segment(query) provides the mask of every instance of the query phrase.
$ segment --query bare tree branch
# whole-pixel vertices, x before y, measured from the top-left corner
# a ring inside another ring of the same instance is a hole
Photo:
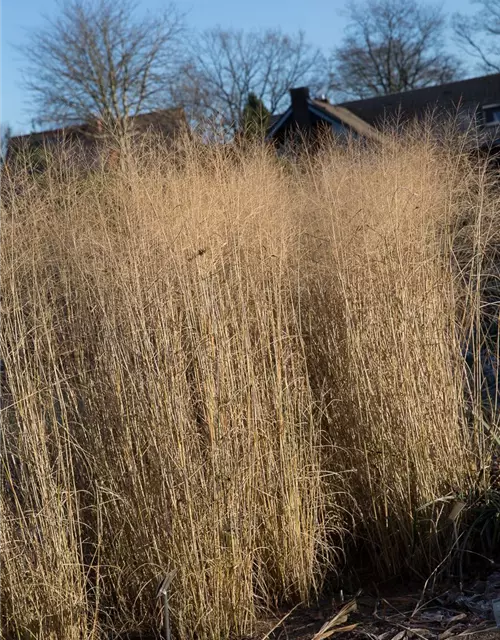
[[[451,80],[456,76],[459,70],[459,64],[454,58],[444,52],[443,45],[444,18],[439,7],[417,4],[403,0],[367,0],[362,5],[354,2],[349,7],[350,22],[343,44],[334,51],[333,62],[335,71],[334,86],[339,92],[349,96],[363,97],[388,94],[413,89]]]
[[[456,40],[466,53],[477,60],[481,70],[492,73],[500,71],[500,0],[476,0],[475,4],[479,5],[479,10],[475,16],[468,16],[458,13],[453,16],[453,24]]]
[[[319,49],[309,47],[302,32],[292,37],[277,30],[270,30],[246,33],[239,31],[216,28],[205,32],[193,44],[189,61],[186,65],[177,89],[178,94],[183,96],[183,103],[191,107],[191,115],[196,119],[221,117],[230,131],[240,126],[249,94],[253,94],[272,113],[283,107],[286,102],[289,89],[300,84],[306,84],[319,89],[327,84],[328,78],[326,61]]]
[[[184,29],[183,16],[171,5],[160,15],[139,17],[134,0],[66,0],[61,6],[61,14],[54,20],[47,20],[44,27],[33,34],[29,46],[21,49],[26,59],[26,85],[39,109],[41,122],[66,124],[83,122],[98,118],[115,130],[125,134],[130,124],[130,118],[147,109],[157,108],[172,99],[169,91],[173,78],[180,67],[180,37]]]

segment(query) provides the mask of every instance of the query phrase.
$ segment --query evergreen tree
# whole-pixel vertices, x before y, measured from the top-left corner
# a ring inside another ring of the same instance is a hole
[[[270,114],[263,102],[255,93],[251,92],[248,96],[243,112],[243,120],[242,124],[244,138],[264,138],[268,127]]]

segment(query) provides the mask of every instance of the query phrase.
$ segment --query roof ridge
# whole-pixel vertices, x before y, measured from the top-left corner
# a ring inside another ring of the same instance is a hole
[[[466,85],[466,84],[488,79],[492,79],[496,77],[500,78],[500,72],[479,76],[475,76],[468,78],[464,78],[460,80],[455,80],[444,83],[431,85],[386,94],[369,96],[365,98],[359,98],[338,103],[338,106],[344,106],[357,104],[372,100],[379,100],[388,99],[392,97],[396,98],[405,95],[429,91],[436,89],[445,90],[450,87],[458,85]]]

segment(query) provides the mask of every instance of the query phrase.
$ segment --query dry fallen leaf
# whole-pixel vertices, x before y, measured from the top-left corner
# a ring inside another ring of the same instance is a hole
[[[458,632],[462,631],[465,625],[461,624],[454,624],[445,631],[438,636],[438,640],[447,640],[451,638]]]
[[[463,612],[454,616],[448,620],[447,621],[448,623],[457,622],[461,620],[463,620],[467,618],[467,614]]]
[[[409,637],[416,637],[431,638],[435,637],[436,633],[429,629],[425,628],[409,628],[407,631]]]
[[[313,640],[323,640],[329,637],[334,634],[344,632],[350,631],[354,629],[358,626],[358,623],[353,623],[353,624],[341,627],[334,627],[330,629],[326,630],[322,633],[318,632],[313,638]]]
[[[353,600],[344,605],[332,619],[326,622],[311,640],[323,640],[334,634],[346,631],[350,631],[357,627],[357,623],[345,626],[341,626],[348,620],[349,614],[357,610],[356,600]]]
[[[377,640],[389,640],[392,636],[393,631],[387,631],[377,636]]]
[[[431,622],[436,622],[441,623],[446,618],[442,611],[423,611],[420,616],[420,621]]]

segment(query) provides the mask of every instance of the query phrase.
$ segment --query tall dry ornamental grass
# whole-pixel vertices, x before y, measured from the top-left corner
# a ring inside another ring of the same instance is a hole
[[[223,638],[250,633],[259,614],[276,606],[308,599],[321,592],[326,577],[340,572],[359,554],[384,576],[408,569],[425,574],[449,552],[446,503],[457,491],[466,491],[487,448],[483,437],[466,421],[460,346],[478,311],[477,256],[484,248],[483,220],[490,220],[498,202],[485,177],[458,152],[436,147],[428,136],[391,141],[379,149],[326,147],[318,156],[292,164],[259,147],[239,151],[205,147],[191,140],[173,154],[142,150],[121,170],[83,175],[71,163],[52,158],[43,174],[5,176],[2,221],[2,354],[6,371],[3,396],[2,579],[2,625],[8,638],[97,638],[109,631],[158,629],[161,611],[154,597],[159,577],[173,570],[171,613],[176,637]]]

